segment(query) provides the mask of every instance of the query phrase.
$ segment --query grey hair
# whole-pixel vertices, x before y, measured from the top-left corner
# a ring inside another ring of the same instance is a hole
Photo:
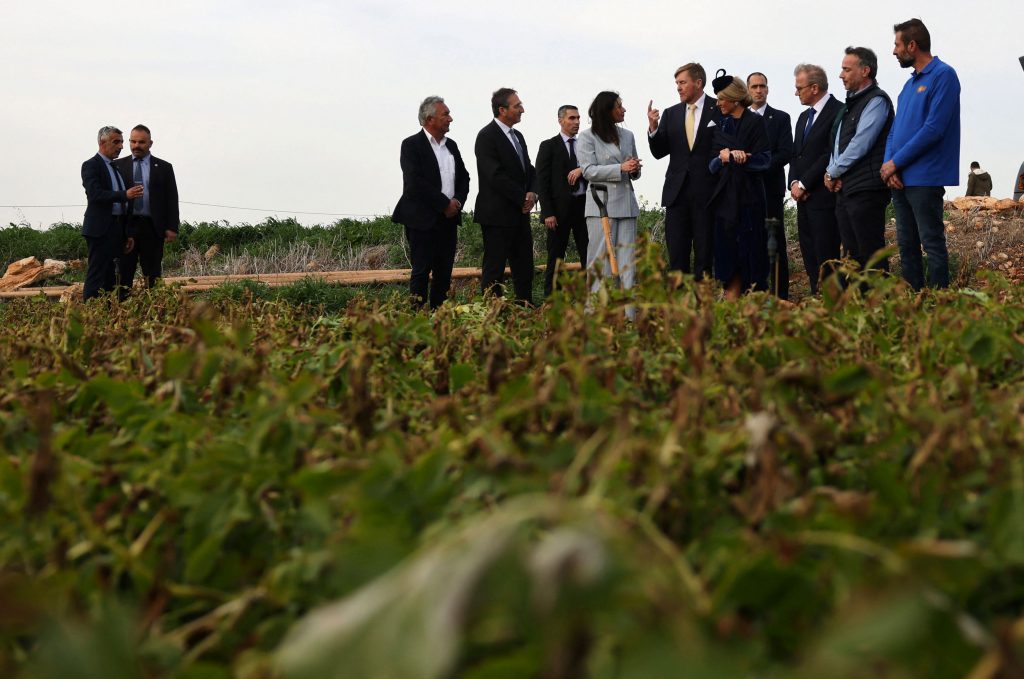
[[[105,126],[100,128],[98,132],[97,141],[100,142],[114,134],[123,135],[122,131],[116,127],[112,126]]]
[[[827,75],[824,69],[818,65],[806,64],[799,64],[794,70],[794,76],[798,75],[803,72],[807,74],[808,85],[817,85],[822,92],[828,92],[828,80]]]
[[[420,105],[418,114],[419,124],[423,127],[428,117],[436,116],[437,110],[437,105],[444,103],[444,98],[437,96],[427,96]]]
[[[568,110],[579,110],[577,106],[573,105],[566,104],[560,106],[557,111],[557,116],[558,120],[562,120],[566,115]]]

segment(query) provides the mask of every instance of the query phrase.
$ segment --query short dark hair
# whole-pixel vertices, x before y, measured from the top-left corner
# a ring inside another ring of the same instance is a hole
[[[861,67],[867,67],[869,71],[868,77],[875,80],[877,72],[877,55],[869,48],[848,46],[845,50],[845,55],[853,55],[857,57]]]
[[[703,67],[699,63],[691,62],[677,68],[674,74],[674,78],[678,76],[680,72],[687,72],[693,79],[701,81],[702,89],[707,83],[706,73]]]
[[[749,88],[749,82],[752,77],[757,76],[762,76],[765,80],[765,84],[767,87],[768,81],[767,77],[764,73],[758,72],[751,72],[747,77],[745,82]]]
[[[913,18],[901,23],[895,24],[893,28],[894,33],[901,33],[903,44],[908,46],[911,41],[915,42],[920,50],[926,53],[930,53],[930,33],[922,21],[916,18]]]
[[[558,121],[564,118],[567,111],[570,110],[578,110],[578,106],[568,104],[564,104],[558,108],[557,115]]]
[[[498,118],[500,108],[508,108],[510,97],[515,94],[517,94],[517,91],[511,88],[503,87],[497,90],[492,94],[491,103],[492,112],[495,118]]]
[[[972,161],[970,165],[971,170],[972,169],[980,169],[980,163],[977,161]]]
[[[149,128],[145,125],[140,123],[133,127],[131,131],[138,131],[145,132],[147,135],[152,136]]]

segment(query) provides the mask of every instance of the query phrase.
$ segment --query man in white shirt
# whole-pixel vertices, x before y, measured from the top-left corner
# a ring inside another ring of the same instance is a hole
[[[392,216],[392,221],[404,225],[409,246],[411,263],[410,293],[414,305],[430,304],[430,309],[437,309],[448,296],[455,257],[460,214],[468,195],[470,178],[456,143],[446,136],[453,120],[450,110],[441,97],[429,96],[419,106],[419,121],[423,129],[402,141],[400,160],[403,176],[403,192]]]

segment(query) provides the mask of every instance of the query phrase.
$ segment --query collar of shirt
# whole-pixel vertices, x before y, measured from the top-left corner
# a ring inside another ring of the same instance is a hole
[[[825,96],[821,97],[814,105],[808,108],[814,108],[815,112],[815,120],[817,120],[818,115],[821,114],[824,107],[828,102],[832,96],[826,92]]]
[[[508,137],[512,128],[506,125],[501,121],[496,118],[494,120],[501,129],[507,138]]]
[[[934,68],[939,59],[934,55],[927,65],[919,71],[915,70],[911,76],[915,78],[922,75],[929,73]]]
[[[699,121],[702,115],[705,99],[706,95],[702,92],[697,101],[692,104],[696,107],[694,112],[695,118]],[[687,110],[691,104],[684,102],[684,106]]]
[[[567,144],[570,139],[577,139],[577,137],[575,136],[570,136],[560,132],[560,135],[562,139],[564,144]]]
[[[768,106],[767,103],[758,109],[753,108],[753,106],[749,107],[751,111],[763,117]]]
[[[150,165],[150,161],[151,155],[147,153],[145,156],[140,159],[132,158],[132,163],[138,162],[147,167]]]
[[[427,138],[430,143],[432,147],[441,147],[446,148],[447,137],[444,135],[440,141],[436,140],[426,129],[423,129],[423,132]]]

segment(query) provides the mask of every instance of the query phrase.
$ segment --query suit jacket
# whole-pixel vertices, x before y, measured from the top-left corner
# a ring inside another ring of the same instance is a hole
[[[178,233],[180,224],[178,193],[173,167],[170,163],[150,155],[150,166],[149,199],[150,216],[158,235],[162,236],[168,230]],[[129,155],[115,161],[114,165],[119,170],[126,187],[132,186],[134,181],[133,157]],[[133,209],[135,201],[129,201],[129,210]]]
[[[835,195],[826,189],[823,184],[823,179],[832,151],[832,131],[836,117],[843,106],[832,95],[828,95],[826,103],[814,122],[807,139],[803,139],[803,132],[809,112],[806,107],[798,117],[794,133],[795,138],[788,182],[789,187],[795,181],[800,181],[809,194],[807,204],[812,207],[826,207],[835,203]]]
[[[776,109],[766,104],[763,118],[765,122],[771,153],[771,166],[763,175],[766,196],[777,198],[786,194],[786,179],[785,166],[789,163],[793,153],[793,135],[790,117],[788,113]]]
[[[515,148],[496,122],[492,120],[488,125],[481,129],[476,138],[475,149],[479,180],[479,187],[475,206],[474,221],[482,225],[490,225],[513,228],[528,222],[529,216],[523,214],[522,209],[527,192],[536,192],[536,171],[530,160],[525,140],[522,134],[513,128],[524,154],[526,167],[521,163]]]
[[[403,177],[403,191],[392,216],[392,221],[416,230],[428,230],[440,223],[458,224],[460,220],[459,214],[447,219],[443,214],[449,203],[449,198],[441,192],[442,184],[441,175],[436,155],[423,129],[402,141],[400,159]],[[455,167],[454,198],[464,205],[469,192],[470,178],[457,144],[449,137],[444,145],[453,156]]]
[[[117,223],[113,213],[114,203],[126,203],[126,191],[114,185],[106,165],[107,161],[97,154],[82,164],[81,173],[83,185],[87,198],[87,206],[83,221],[82,230],[83,236],[102,237]]]
[[[632,185],[632,179],[639,177],[639,171],[632,176],[622,171],[620,166],[628,158],[637,156],[635,141],[632,131],[619,127],[619,145],[606,143],[594,134],[592,128],[581,132],[578,137],[577,156],[583,171],[583,177],[593,184],[602,184],[608,187],[606,203],[607,215],[611,218],[636,218],[639,214],[639,208]],[[599,217],[600,213],[591,191],[587,190],[585,217]]]
[[[685,128],[687,105],[683,103],[675,104],[664,111],[656,134],[648,135],[649,146],[653,156],[659,159],[669,154],[670,160],[666,174],[662,197],[662,207],[668,207],[676,202],[685,185],[692,195],[702,196],[706,199],[710,195],[715,183],[708,167],[711,157],[711,146],[714,129],[720,123],[721,114],[716,105],[716,99],[705,95],[700,120],[696,123],[694,147],[691,151],[687,142]]]
[[[561,222],[571,214],[574,194],[580,184],[570,186],[567,179],[568,173],[576,167],[570,163],[569,153],[560,133],[553,137],[542,141],[538,150],[536,166],[538,192],[541,208],[541,220],[554,215]],[[577,138],[577,162],[579,159],[579,142]]]

